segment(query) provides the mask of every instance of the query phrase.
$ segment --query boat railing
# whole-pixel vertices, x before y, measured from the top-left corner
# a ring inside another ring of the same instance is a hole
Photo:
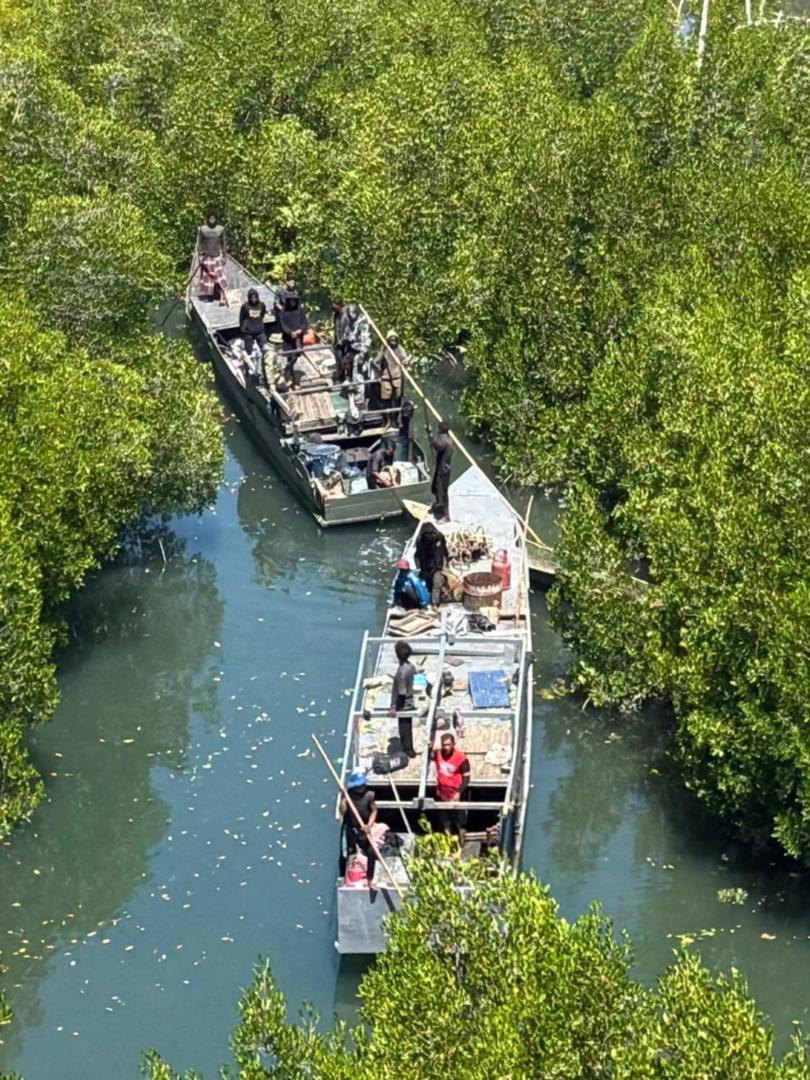
[[[350,721],[347,727],[347,731],[342,762],[341,775],[344,780],[350,766],[352,747],[352,739],[355,731],[358,695],[364,682],[364,669],[367,658],[368,633],[364,631],[364,635],[358,662],[350,709]],[[336,818],[340,818],[339,806],[341,801],[339,794],[336,803]]]
[[[518,668],[518,679],[514,710],[514,721],[512,727],[512,747],[510,771],[508,775],[507,790],[510,794],[514,791],[514,786],[517,768],[523,763],[519,759],[522,731],[523,726],[521,721],[527,670],[527,652],[525,640],[520,651],[520,656]]]
[[[426,796],[428,772],[430,767],[431,755],[430,750],[433,743],[436,711],[438,706],[442,680],[441,676],[448,643],[448,636],[446,622],[446,613],[442,611],[439,630],[439,649],[437,655],[437,670],[438,674],[433,685],[429,705],[428,713],[425,720],[425,729],[426,745],[421,766],[419,786],[419,797],[422,801]]]

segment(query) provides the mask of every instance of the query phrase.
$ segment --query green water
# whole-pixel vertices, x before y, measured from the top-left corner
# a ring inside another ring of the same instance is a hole
[[[325,1014],[351,1009],[359,964],[337,962],[333,896],[336,849],[332,789],[309,750],[311,731],[321,736],[336,757],[341,751],[348,698],[363,628],[379,626],[391,565],[411,527],[405,523],[322,533],[272,474],[236,422],[224,428],[229,459],[216,506],[201,517],[171,520],[163,540],[166,563],[157,544],[147,542],[95,576],[69,607],[70,643],[59,659],[61,702],[55,720],[37,735],[33,755],[46,776],[48,796],[33,821],[0,850],[0,945],[15,1022],[1,1031],[0,1066],[34,1078],[136,1077],[141,1050],[157,1046],[176,1067],[213,1070],[224,1059],[237,996],[258,956],[268,957],[291,1004],[310,999]],[[609,914],[635,937],[638,975],[650,980],[670,956],[676,933],[714,932],[698,941],[708,964],[739,967],[785,1038],[794,1019],[807,1018],[810,923],[807,882],[774,867],[756,865],[700,817],[694,805],[665,780],[660,718],[649,714],[626,722],[582,709],[580,701],[538,699],[535,713],[533,779],[524,862],[551,884],[565,914],[572,917],[599,896]],[[565,653],[546,622],[543,597],[535,594],[533,611],[538,689],[564,673]],[[747,889],[743,906],[720,905],[718,888]],[[553,506],[539,501],[536,522],[550,531]]]

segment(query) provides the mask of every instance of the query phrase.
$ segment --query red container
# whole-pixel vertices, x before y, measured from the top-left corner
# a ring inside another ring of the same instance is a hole
[[[510,588],[511,580],[511,564],[508,553],[506,549],[501,549],[496,552],[491,565],[491,569],[492,573],[500,578],[503,590],[506,591]]]

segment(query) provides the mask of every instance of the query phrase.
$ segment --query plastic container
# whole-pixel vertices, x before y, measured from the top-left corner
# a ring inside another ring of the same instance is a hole
[[[420,479],[418,468],[415,463],[406,461],[396,463],[395,469],[398,475],[398,481],[400,486],[406,486],[419,483]]]
[[[510,587],[511,583],[511,564],[507,549],[499,549],[495,554],[492,561],[491,568],[492,573],[500,578],[503,591],[507,591]]]
[[[501,577],[496,574],[487,572],[475,572],[466,575],[463,580],[463,595],[462,602],[465,609],[471,611],[478,611],[483,608],[499,605],[503,587]]]

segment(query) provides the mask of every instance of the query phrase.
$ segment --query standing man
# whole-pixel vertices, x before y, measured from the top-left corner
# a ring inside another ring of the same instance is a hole
[[[400,423],[399,434],[401,438],[410,439],[410,426],[414,412],[414,405],[409,399],[403,399],[400,411]]]
[[[369,837],[377,818],[377,809],[374,791],[368,787],[366,773],[355,770],[347,779],[346,792],[363,823],[362,827],[349,806],[347,799],[342,797],[340,801],[340,811],[343,817],[341,833],[341,844],[339,872],[341,877],[345,877],[349,857],[360,851],[367,857],[367,881],[370,887],[373,881],[376,863],[376,854]]]
[[[380,381],[377,393],[381,408],[397,408],[402,398],[403,375],[401,366],[407,359],[407,355],[399,342],[398,333],[394,330],[389,330],[386,336],[386,343],[382,345],[373,363],[373,378]]]
[[[210,213],[206,222],[198,228],[196,248],[199,266],[199,283],[198,288],[200,296],[210,296],[215,299],[219,298],[220,304],[227,305],[226,259],[227,255],[224,226],[218,223],[216,214]]]
[[[438,607],[444,582],[444,571],[450,560],[447,544],[445,537],[432,521],[426,521],[422,526],[416,540],[414,556],[420,576],[431,593],[431,602],[434,607]]]
[[[292,274],[288,273],[283,283],[275,290],[274,297],[274,307],[277,318],[279,312],[283,311],[285,307],[285,303],[288,296],[296,293],[296,282]]]
[[[453,453],[453,443],[449,435],[450,428],[448,422],[443,420],[438,423],[438,434],[434,438],[430,426],[426,424],[426,431],[428,435],[431,448],[435,456],[435,463],[431,489],[434,501],[431,510],[437,521],[443,522],[449,521],[449,496],[448,491],[451,473]]]
[[[303,338],[309,327],[307,315],[301,306],[297,292],[293,289],[286,291],[283,308],[276,314],[282,337],[282,351],[286,358],[285,379],[296,385],[295,363],[303,347]]]
[[[241,305],[239,316],[239,325],[246,352],[251,355],[257,345],[262,355],[266,352],[268,345],[265,323],[266,309],[265,303],[259,299],[258,291],[254,288],[250,288],[247,293],[247,301]]]
[[[410,759],[416,756],[413,744],[414,680],[416,669],[410,658],[413,650],[406,641],[398,641],[395,646],[395,654],[398,661],[398,666],[393,678],[392,691],[389,713],[390,717],[397,715],[399,736],[404,750]],[[409,570],[409,563],[405,565]],[[401,714],[408,713],[407,717]]]
[[[357,304],[351,303],[346,306],[347,330],[345,342],[343,378],[355,381],[359,375],[366,376],[371,345],[371,333],[366,317],[361,313]]]
[[[466,833],[467,811],[452,807],[454,802],[458,802],[466,791],[470,781],[470,763],[466,755],[455,747],[455,736],[446,732],[441,738],[440,748],[434,751],[434,761],[436,777],[435,797],[442,805],[438,812],[438,824],[446,832],[455,832],[458,836],[460,844],[463,848]]]
[[[338,373],[343,373],[343,361],[348,331],[348,320],[346,314],[346,306],[342,298],[338,297],[331,301],[333,321],[332,347],[336,357]]]

